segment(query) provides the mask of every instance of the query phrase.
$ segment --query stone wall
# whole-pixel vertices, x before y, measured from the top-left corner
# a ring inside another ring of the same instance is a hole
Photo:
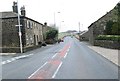
[[[19,40],[18,31],[18,27],[14,26],[17,25],[17,18],[10,18],[12,19],[4,18],[6,19],[2,19],[2,47],[18,47],[19,45]]]
[[[89,27],[89,32],[88,30],[89,34],[89,40],[90,44],[94,45],[92,44],[94,44],[94,40],[93,31],[93,26],[95,25],[91,25],[91,27]]]
[[[0,48],[1,49],[2,49],[2,53],[20,53],[20,47],[4,47],[2,48]],[[23,53],[34,49],[39,48],[42,46],[40,45],[36,45],[38,46],[25,47],[23,47]]]
[[[94,44],[95,46],[99,46],[107,48],[116,49],[120,49],[120,42],[116,41],[112,41],[104,40],[95,40]]]

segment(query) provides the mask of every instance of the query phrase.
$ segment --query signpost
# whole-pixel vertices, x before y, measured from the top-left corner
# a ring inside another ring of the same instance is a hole
[[[19,27],[19,37],[20,41],[19,39],[20,45],[20,52],[23,53],[22,44],[22,39],[21,26],[23,25],[20,25],[20,18],[18,5],[18,0],[17,0],[17,4],[18,14],[18,25],[14,25]]]

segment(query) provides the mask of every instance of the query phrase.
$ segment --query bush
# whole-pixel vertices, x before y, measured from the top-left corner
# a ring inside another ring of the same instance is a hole
[[[52,29],[54,30],[49,30],[46,34],[46,39],[55,39],[58,35],[58,30],[56,30]]]
[[[96,37],[96,40],[107,40],[116,41],[120,41],[120,36],[118,35],[100,35]]]

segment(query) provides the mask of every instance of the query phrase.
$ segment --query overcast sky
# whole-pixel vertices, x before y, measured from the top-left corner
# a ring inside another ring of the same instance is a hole
[[[49,24],[47,25],[54,24],[54,12],[55,14],[55,21],[57,26],[59,26],[59,30],[61,31],[72,30],[79,30],[79,26],[78,22],[80,22],[80,31],[87,30],[89,25],[101,17],[115,7],[115,5],[120,1],[118,0],[19,0],[19,7],[22,7],[20,6],[25,5],[26,11],[26,16],[35,20],[41,23],[47,22]],[[17,1],[15,0],[0,0],[0,12],[7,11],[12,11],[12,9],[13,1]],[[61,13],[58,13],[59,12]],[[65,22],[62,22],[63,21]]]

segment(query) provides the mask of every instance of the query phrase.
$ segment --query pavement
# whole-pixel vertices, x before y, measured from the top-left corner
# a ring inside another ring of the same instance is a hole
[[[119,61],[118,57],[118,53],[120,53],[120,50],[115,49],[111,49],[98,46],[93,46],[89,44],[86,43],[88,47],[96,52],[98,53],[96,54],[99,54],[110,61],[118,66],[120,66],[119,62],[117,61]]]
[[[18,53],[0,53],[0,55],[6,55],[4,56],[9,55],[14,55]]]

